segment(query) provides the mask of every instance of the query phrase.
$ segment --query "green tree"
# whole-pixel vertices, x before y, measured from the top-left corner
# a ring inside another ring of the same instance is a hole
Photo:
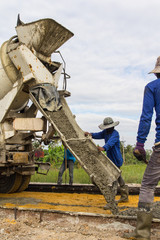
[[[124,150],[125,160],[125,164],[142,164],[143,162],[137,160],[133,154],[133,149],[134,151],[135,146],[130,145],[124,146],[122,144],[124,143],[121,143],[121,148],[122,155]],[[147,160],[149,160],[152,152],[151,150],[146,150],[146,156]]]
[[[61,164],[63,160],[64,153],[64,149],[63,145],[59,145],[58,143],[51,142],[53,143],[51,143],[48,145],[48,149],[45,149],[44,152],[45,153],[44,160],[42,161],[46,162],[50,162],[50,163],[55,165],[56,166]]]

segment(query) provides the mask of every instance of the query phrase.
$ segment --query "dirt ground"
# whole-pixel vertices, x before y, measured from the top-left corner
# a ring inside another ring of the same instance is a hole
[[[3,240],[73,240],[103,240],[109,239],[112,240],[117,240],[124,239],[120,237],[122,232],[128,230],[128,229],[132,230],[134,228],[128,224],[121,223],[117,221],[108,221],[107,223],[99,224],[95,222],[86,222],[86,220],[80,220],[77,218],[72,218],[68,217],[67,221],[62,220],[64,219],[59,219],[55,222],[44,221],[40,223],[41,222],[37,222],[30,220],[18,221],[7,219],[8,218],[1,219],[0,232],[0,239]]]
[[[28,219],[15,220],[10,218],[0,218],[1,223],[0,228],[0,239],[3,240],[120,240],[124,239],[122,236],[124,232],[132,231],[134,228],[135,222],[129,222],[125,219],[123,222],[117,221],[119,220],[111,219],[99,220],[91,218],[92,219],[86,219],[82,217],[68,216],[63,216],[60,218],[58,218],[53,221],[43,221],[41,222],[32,218]],[[158,230],[158,223],[156,228],[156,224],[152,230],[151,240],[160,240],[160,227]]]

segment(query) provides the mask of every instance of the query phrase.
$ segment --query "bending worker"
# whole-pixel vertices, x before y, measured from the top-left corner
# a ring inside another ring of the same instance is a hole
[[[91,133],[85,132],[85,136],[91,135],[93,139],[104,139],[105,141],[105,145],[102,147],[98,146],[98,150],[101,151],[106,151],[108,158],[119,168],[121,167],[123,163],[123,159],[120,150],[120,144],[119,135],[118,131],[113,128],[119,124],[118,120],[117,122],[113,122],[113,119],[109,117],[106,117],[103,122],[103,124],[99,125],[99,127],[102,131],[95,133]],[[118,183],[117,182],[117,181],[114,182],[112,188],[113,186],[113,191],[115,195],[116,196],[118,184],[119,183],[120,187],[120,192],[121,196],[118,202],[127,202],[128,200],[128,187],[125,183],[121,175],[118,179]],[[107,204],[104,208],[104,209],[108,209],[108,208]]]
[[[145,171],[142,182],[140,190],[138,207],[137,220],[137,224],[136,228],[133,232],[124,235],[125,238],[132,239],[142,239],[146,240],[150,239],[151,228],[152,218],[152,205],[154,198],[154,192],[157,185],[160,179],[160,57],[158,57],[155,67],[150,73],[154,73],[157,78],[156,80],[152,81],[145,86],[143,104],[142,113],[140,119],[138,131],[137,140],[136,146],[133,153],[137,158],[139,160],[143,160],[146,164],[146,153],[144,147],[144,143],[146,142],[150,129],[153,113],[154,109],[156,113],[156,121],[155,119],[156,127],[156,136],[155,143],[153,147],[153,151]]]
[[[57,184],[60,185],[62,184],[62,176],[64,172],[68,167],[69,169],[69,185],[72,185],[73,183],[73,176],[74,164],[76,160],[75,158],[69,150],[70,149],[64,149],[64,160],[60,168],[59,174],[58,176],[58,180]]]

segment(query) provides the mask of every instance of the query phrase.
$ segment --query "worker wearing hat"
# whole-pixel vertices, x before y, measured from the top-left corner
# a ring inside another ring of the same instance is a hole
[[[93,139],[104,139],[105,143],[105,144],[103,147],[97,146],[98,150],[101,151],[106,151],[108,158],[119,168],[122,166],[123,162],[123,160],[120,149],[120,144],[119,135],[118,131],[113,128],[119,124],[119,121],[114,122],[112,118],[110,117],[106,117],[103,121],[103,123],[99,125],[99,127],[102,131],[95,133],[93,133],[85,132],[85,136],[89,136],[88,135],[92,136]],[[127,202],[128,200],[128,187],[125,183],[121,175],[118,179],[118,182],[116,180],[113,184],[113,190],[116,196],[117,190],[117,186],[118,184],[119,182],[120,187],[120,191],[121,197],[118,202]],[[104,208],[104,209],[108,209],[108,205],[107,204]]]
[[[157,79],[149,83],[145,86],[143,104],[142,112],[139,123],[136,146],[133,152],[135,156],[136,156],[138,160],[146,162],[146,153],[144,147],[148,135],[150,130],[153,113],[155,109],[156,117],[156,136],[152,154],[146,168],[143,178],[140,190],[138,207],[137,218],[137,224],[136,229],[132,232],[128,234],[124,234],[123,238],[132,239],[150,239],[152,218],[152,205],[154,198],[154,192],[157,185],[160,179],[160,57],[158,57],[156,63],[155,68],[149,73],[154,73]]]

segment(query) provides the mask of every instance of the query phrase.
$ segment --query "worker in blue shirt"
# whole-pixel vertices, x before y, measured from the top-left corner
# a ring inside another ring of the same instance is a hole
[[[91,133],[85,132],[85,136],[91,135],[93,139],[104,139],[105,143],[105,144],[103,147],[97,146],[98,150],[101,151],[106,151],[107,156],[119,169],[122,165],[123,164],[123,160],[120,149],[120,142],[119,135],[118,131],[113,128],[119,124],[118,120],[117,122],[114,122],[112,118],[110,117],[106,117],[101,125],[99,125],[99,127],[102,131],[95,133]],[[120,191],[121,197],[118,201],[119,202],[127,202],[128,200],[128,187],[125,183],[121,175],[118,179],[118,182],[116,181],[114,182],[112,187],[115,194],[116,196],[118,184],[119,182],[120,187]],[[104,208],[104,209],[108,209],[108,205],[107,204]]]
[[[65,168],[69,168],[69,185],[72,185],[73,183],[73,174],[74,164],[76,160],[75,158],[69,150],[70,149],[64,149],[64,160],[61,166],[59,171],[58,180],[57,184],[60,185],[62,184],[62,176],[64,172],[67,169]]]
[[[158,57],[155,67],[150,73],[154,73],[157,79],[149,83],[145,86],[143,104],[142,113],[140,119],[138,131],[137,140],[136,146],[133,152],[137,159],[146,163],[147,163],[146,158],[146,153],[144,147],[144,143],[146,142],[148,134],[150,130],[153,113],[153,110],[155,110],[156,116],[156,121],[155,119],[156,127],[156,136],[152,154],[146,168],[143,178],[140,190],[138,208],[136,229],[132,232],[124,235],[125,238],[130,239],[150,239],[152,218],[152,205],[154,198],[154,192],[157,185],[160,179],[160,57]]]

